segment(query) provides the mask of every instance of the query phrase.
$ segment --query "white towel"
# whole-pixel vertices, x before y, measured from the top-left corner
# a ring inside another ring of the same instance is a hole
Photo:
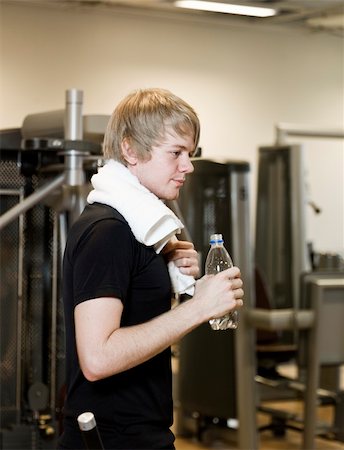
[[[154,246],[155,251],[159,253],[166,244],[176,233],[180,233],[183,225],[177,217],[163,202],[140,183],[137,177],[132,174],[123,164],[110,159],[105,165],[98,170],[98,173],[92,176],[91,182],[94,189],[88,194],[87,201],[91,204],[96,202],[108,205],[116,209],[127,221],[137,241],[147,246]],[[175,293],[186,293],[193,296],[195,280],[194,277],[182,274],[173,262],[169,262],[168,266],[172,287]]]

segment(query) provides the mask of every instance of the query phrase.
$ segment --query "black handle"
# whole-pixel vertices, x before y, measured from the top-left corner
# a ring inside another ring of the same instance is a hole
[[[79,415],[77,420],[78,420],[79,427],[85,444],[86,448],[90,450],[104,450],[103,444],[99,433],[94,415],[92,412],[86,412]]]

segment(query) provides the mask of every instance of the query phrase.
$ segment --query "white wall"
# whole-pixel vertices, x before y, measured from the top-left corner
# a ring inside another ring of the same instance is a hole
[[[204,156],[249,160],[252,168],[252,222],[254,214],[257,146],[274,143],[274,124],[284,122],[331,128],[343,127],[343,41],[337,37],[319,33],[269,30],[187,21],[178,22],[174,19],[134,16],[85,10],[71,10],[4,4],[1,13],[1,56],[0,129],[19,127],[27,114],[64,108],[64,90],[75,87],[84,90],[84,114],[110,114],[118,101],[133,88],[156,86],[168,88],[192,104],[198,112],[202,122],[201,143]],[[316,217],[307,207],[308,228],[307,238],[312,240],[317,251],[342,252],[344,247],[344,170],[343,141],[331,141],[292,139],[306,146],[307,181],[312,200],[318,203],[324,212]]]

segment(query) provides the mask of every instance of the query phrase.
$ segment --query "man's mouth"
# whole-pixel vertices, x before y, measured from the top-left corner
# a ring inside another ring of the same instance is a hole
[[[184,186],[183,185],[185,181],[185,179],[174,179],[173,181],[175,182],[178,187]]]

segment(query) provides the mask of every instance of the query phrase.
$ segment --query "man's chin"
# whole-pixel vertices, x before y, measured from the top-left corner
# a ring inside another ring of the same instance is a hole
[[[179,190],[173,195],[170,196],[172,197],[168,199],[170,200],[177,200],[179,197]]]
[[[162,200],[169,201],[173,201],[178,199],[179,197],[179,190],[173,193],[171,193],[165,194],[163,198],[161,196],[160,199]]]

